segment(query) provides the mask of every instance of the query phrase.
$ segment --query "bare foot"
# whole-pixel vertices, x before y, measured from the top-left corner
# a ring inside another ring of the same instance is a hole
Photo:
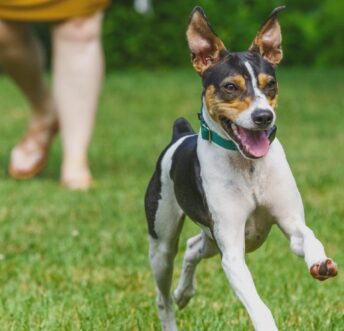
[[[310,270],[311,275],[316,279],[323,281],[331,277],[335,277],[337,274],[337,267],[335,263],[330,259],[326,259],[325,261],[313,265]]]
[[[20,142],[12,149],[11,154],[9,168],[9,172],[12,177],[16,179],[28,179],[33,177],[39,173],[42,170],[46,163],[50,146],[53,139],[58,130],[58,123],[56,115],[54,111],[49,112],[33,113],[27,132]]]
[[[62,167],[61,184],[65,187],[72,190],[77,190],[86,191],[92,186],[93,182],[92,176],[87,166],[83,165],[83,166],[70,165],[72,166],[63,165]]]

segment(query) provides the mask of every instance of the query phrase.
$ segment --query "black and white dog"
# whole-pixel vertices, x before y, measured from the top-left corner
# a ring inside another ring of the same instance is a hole
[[[229,53],[210,26],[202,9],[197,6],[191,14],[187,30],[187,38],[194,68],[201,76],[203,84],[201,120],[201,131],[196,135],[186,120],[178,119],[174,124],[172,141],[160,156],[145,196],[145,205],[150,237],[150,261],[158,292],[157,303],[163,330],[170,331],[177,330],[170,291],[174,261],[185,214],[203,229],[200,234],[188,240],[180,281],[173,297],[180,309],[188,303],[194,292],[194,272],[201,259],[210,257],[220,252],[222,259],[222,266],[233,289],[249,313],[256,331],[276,331],[277,327],[270,311],[258,295],[244,257],[245,253],[254,251],[264,242],[273,224],[277,224],[289,239],[292,251],[299,256],[304,256],[307,267],[314,279],[324,280],[337,274],[336,264],[326,256],[323,246],[305,224],[302,201],[281,145],[274,137],[278,88],[274,68],[282,59],[280,26],[276,15],[283,7],[276,8],[258,32],[248,52]]]

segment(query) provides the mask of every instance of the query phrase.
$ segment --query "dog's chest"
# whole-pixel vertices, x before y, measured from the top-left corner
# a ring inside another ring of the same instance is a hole
[[[199,156],[201,167],[202,184],[208,199],[213,200],[211,197],[215,197],[215,201],[222,201],[228,199],[240,200],[250,205],[250,208],[261,206],[264,204],[266,189],[269,178],[268,170],[263,160],[254,161],[244,159],[239,155],[234,153],[218,154],[209,151],[203,156],[200,148]]]
[[[212,217],[212,221],[216,223],[220,218],[221,221],[230,216],[233,209],[239,209],[248,215],[245,228],[245,242],[246,252],[250,252],[260,247],[265,240],[271,228],[273,221],[271,216],[266,206],[266,191],[268,184],[269,177],[265,171],[266,166],[263,162],[251,161],[227,155],[226,157],[219,156],[213,159],[205,158],[208,162],[201,164],[202,184],[205,192],[209,210]]]
[[[243,158],[236,152],[228,153],[208,142],[201,140],[195,136],[190,136],[179,145],[172,157],[171,168],[165,170],[172,180],[176,199],[183,212],[210,233],[208,230],[213,228],[218,219],[226,219],[228,210],[230,213],[233,208],[238,208],[247,214],[247,246],[253,248],[261,243],[261,239],[265,238],[270,225],[264,224],[262,218],[258,217],[261,213],[255,213],[257,208],[264,209],[264,201],[267,176],[264,172],[264,165],[260,160],[252,162]]]

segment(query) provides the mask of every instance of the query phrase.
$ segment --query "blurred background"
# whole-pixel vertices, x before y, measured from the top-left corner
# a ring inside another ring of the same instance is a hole
[[[107,69],[109,71],[119,68],[137,67],[146,68],[176,67],[189,65],[189,57],[185,39],[185,29],[188,17],[193,6],[200,5],[204,8],[215,30],[231,51],[245,50],[251,42],[259,26],[266,18],[273,8],[283,4],[288,7],[279,17],[282,23],[283,45],[285,52],[283,65],[302,65],[323,67],[344,65],[344,57],[343,39],[344,33],[344,2],[333,0],[255,0],[206,0],[194,1],[190,0],[158,1],[152,1],[152,10],[143,15],[133,9],[133,0],[115,0],[106,12],[103,30]],[[49,34],[46,30],[46,26],[37,26],[45,43],[49,49]]]

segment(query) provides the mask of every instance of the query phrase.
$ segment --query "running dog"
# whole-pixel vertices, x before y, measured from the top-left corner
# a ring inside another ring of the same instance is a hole
[[[305,224],[303,204],[281,144],[274,138],[278,89],[274,68],[282,60],[281,31],[277,15],[284,7],[276,7],[257,33],[247,52],[229,52],[209,24],[204,12],[200,7],[195,7],[191,14],[187,30],[187,38],[193,66],[200,75],[203,83],[202,106],[200,116],[201,128],[199,134],[195,134],[186,119],[177,119],[173,127],[172,140],[160,156],[145,195],[145,207],[150,237],[150,261],[158,292],[157,305],[163,331],[176,331],[177,327],[173,309],[173,298],[180,309],[186,305],[194,293],[194,275],[196,267],[200,260],[220,253],[223,269],[233,289],[251,318],[256,331],[276,331],[277,327],[270,311],[259,296],[245,261],[245,253],[252,252],[263,244],[273,224],[277,224],[290,241],[291,250],[296,254],[304,257],[308,269],[314,278],[324,280],[337,274],[336,264],[326,256],[323,246]],[[200,234],[188,240],[180,280],[172,298],[170,291],[174,260],[185,215],[198,224],[202,230]]]

